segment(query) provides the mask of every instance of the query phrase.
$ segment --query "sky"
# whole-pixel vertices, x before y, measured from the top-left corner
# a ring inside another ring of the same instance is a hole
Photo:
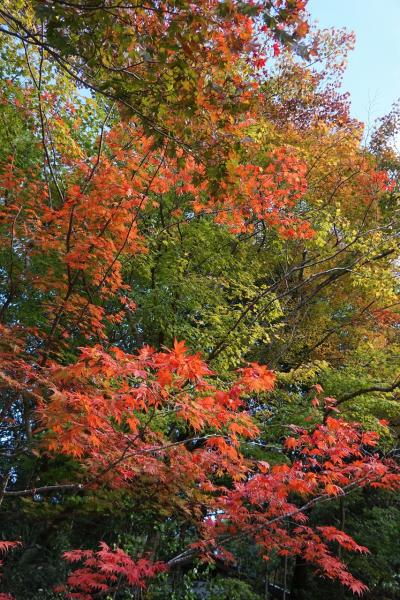
[[[393,102],[400,98],[400,0],[309,0],[308,7],[313,20],[318,20],[321,27],[344,27],[356,33],[356,47],[350,55],[347,69],[343,83],[343,90],[350,92],[352,116],[371,126],[374,119],[389,112]]]

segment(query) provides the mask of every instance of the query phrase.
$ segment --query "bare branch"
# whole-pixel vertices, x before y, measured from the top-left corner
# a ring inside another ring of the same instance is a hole
[[[353,399],[359,396],[368,394],[373,393],[390,393],[400,387],[400,378],[391,384],[386,386],[382,385],[374,385],[356,390],[343,395],[338,398],[336,404],[338,405]]]

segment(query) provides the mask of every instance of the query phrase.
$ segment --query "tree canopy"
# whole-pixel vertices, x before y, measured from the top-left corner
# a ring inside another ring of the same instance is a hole
[[[225,1],[5,0],[0,8],[0,506],[2,511],[0,600],[45,599],[183,600],[348,599],[361,594],[370,599],[393,600],[399,597],[399,428],[400,422],[399,179],[400,161],[393,142],[399,129],[399,106],[377,123],[368,146],[363,141],[363,124],[350,117],[348,97],[340,91],[341,76],[355,39],[346,31],[317,29],[303,0]]]

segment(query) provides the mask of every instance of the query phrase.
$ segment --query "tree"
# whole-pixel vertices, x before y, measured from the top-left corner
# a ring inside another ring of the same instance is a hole
[[[398,254],[394,187],[376,156],[360,147],[360,126],[349,119],[345,100],[328,81],[341,75],[342,50],[352,43],[347,35],[308,32],[301,1],[261,5],[237,4],[156,5],[24,2],[0,9],[2,21],[1,187],[1,388],[2,396],[1,503],[8,520],[4,536],[24,543],[11,557],[3,578],[8,593],[23,598],[33,586],[39,597],[55,593],[85,599],[108,593],[124,599],[149,584],[149,594],[172,594],[174,574],[194,567],[205,574],[204,560],[229,576],[223,586],[261,593],[260,582],[241,581],[240,560],[250,550],[258,573],[269,576],[263,557],[282,570],[285,588],[293,575],[294,594],[300,595],[297,566],[306,562],[358,594],[366,588],[350,571],[346,552],[366,553],[336,517],[339,500],[367,489],[388,494],[400,485],[392,434],[383,418],[395,416],[398,284],[394,267]],[[318,62],[314,68],[292,57],[295,51]],[[208,586],[219,590],[221,574]],[[307,34],[307,48],[298,42]]]

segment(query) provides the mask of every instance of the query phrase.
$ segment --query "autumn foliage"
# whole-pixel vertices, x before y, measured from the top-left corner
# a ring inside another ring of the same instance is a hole
[[[351,35],[311,31],[305,1],[159,3],[57,2],[19,0],[0,8],[2,40],[2,115],[7,122],[0,159],[0,308],[1,472],[0,503],[31,523],[46,522],[45,540],[68,522],[73,533],[57,536],[57,567],[47,593],[78,600],[138,593],[189,564],[237,566],[241,543],[256,547],[257,559],[284,565],[285,587],[289,565],[311,564],[314,576],[336,581],[360,596],[368,587],[350,570],[348,555],[369,553],[336,519],[320,518],[319,507],[334,505],[357,492],[390,494],[399,490],[400,476],[395,452],[385,450],[391,421],[372,411],[367,419],[346,407],[349,401],[369,393],[396,394],[398,379],[385,386],[370,382],[347,390],[340,377],[373,346],[387,354],[367,358],[376,372],[393,373],[399,320],[395,271],[394,174],[381,168],[378,158],[360,147],[360,125],[350,119],[345,99],[336,88],[343,68],[340,47],[351,46]],[[30,525],[17,531],[14,541],[0,541],[0,551],[13,557],[43,543]],[[175,528],[162,549],[152,525]],[[330,366],[337,378],[326,393],[318,379]],[[314,71],[301,61],[321,60],[325,68]],[[13,599],[11,585],[0,599]],[[267,460],[270,440],[275,459]]]

